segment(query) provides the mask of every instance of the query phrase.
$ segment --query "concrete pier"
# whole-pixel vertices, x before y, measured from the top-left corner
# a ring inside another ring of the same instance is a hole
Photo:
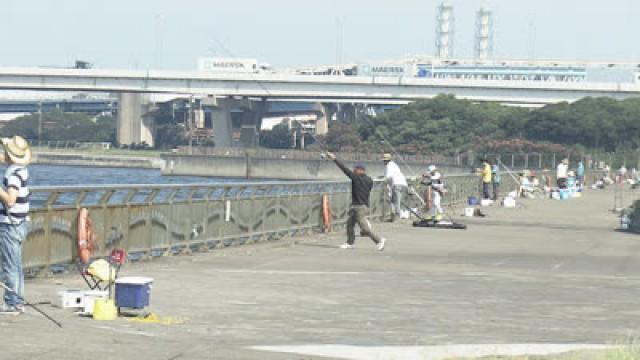
[[[117,138],[119,143],[127,145],[145,142],[150,146],[154,146],[153,133],[153,120],[147,114],[149,110],[150,103],[148,94],[140,93],[119,93],[118,109]]]
[[[320,153],[314,158],[301,159],[262,157],[247,150],[243,155],[233,154],[228,156],[194,155],[186,155],[166,154],[161,156],[165,160],[166,166],[162,171],[164,175],[216,176],[221,177],[238,177],[258,179],[320,180],[344,180],[345,176],[334,163],[320,158]],[[374,177],[384,176],[384,165],[382,161],[344,161],[347,166],[352,167],[357,164],[366,164],[368,174]],[[412,162],[408,164],[415,173],[411,173],[407,166],[403,164],[401,165],[407,176],[420,176],[430,164],[417,162]],[[443,166],[442,170],[450,174],[459,174],[464,170],[459,167],[449,167]]]
[[[41,306],[62,322],[65,328],[57,329],[30,308],[24,316],[0,318],[0,332],[8,345],[2,349],[6,359],[86,359],[88,352],[95,352],[98,359],[261,359],[274,360],[313,359],[366,359],[375,353],[376,359],[445,359],[428,346],[464,344],[607,344],[626,337],[640,323],[637,300],[640,296],[640,255],[637,236],[613,231],[618,219],[609,212],[612,192],[587,192],[584,198],[569,201],[529,200],[519,209],[486,208],[488,218],[468,220],[468,231],[415,229],[406,224],[374,225],[390,242],[384,253],[377,252],[368,239],[358,238],[355,250],[345,251],[337,247],[345,240],[342,232],[243,246],[124,265],[123,274],[154,277],[150,311],[182,322],[167,325],[135,322],[126,317],[110,322],[99,322],[47,305]],[[55,301],[57,290],[85,287],[79,275],[73,273],[60,277],[26,282],[27,297],[35,302]]]

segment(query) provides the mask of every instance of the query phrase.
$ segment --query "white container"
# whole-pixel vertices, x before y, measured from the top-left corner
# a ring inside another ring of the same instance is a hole
[[[70,309],[68,308],[74,309],[78,309],[83,307],[83,290],[71,289],[69,290],[58,291],[59,300],[58,304],[61,308]]]
[[[108,296],[108,291],[94,290],[88,291],[83,291],[82,302],[83,313],[89,315],[93,315],[94,305],[96,299],[106,299]]]
[[[475,208],[471,207],[468,207],[464,209],[464,216],[467,217],[472,217],[474,216]]]
[[[503,202],[503,206],[506,208],[515,208],[516,206],[516,200],[510,197],[506,197]]]
[[[485,207],[490,206],[493,204],[493,200],[489,199],[482,199],[480,202],[481,206]]]

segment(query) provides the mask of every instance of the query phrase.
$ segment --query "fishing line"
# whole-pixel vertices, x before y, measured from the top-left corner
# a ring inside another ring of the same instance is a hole
[[[60,328],[62,328],[62,324],[53,318],[45,312],[32,303],[31,303],[27,301],[15,291],[2,282],[0,282],[0,287],[1,287],[8,291],[12,293],[27,306],[31,307],[32,308],[50,321]]]

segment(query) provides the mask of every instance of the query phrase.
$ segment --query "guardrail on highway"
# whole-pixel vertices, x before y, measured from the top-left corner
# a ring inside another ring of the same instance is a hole
[[[322,194],[329,194],[334,228],[339,229],[345,224],[350,200],[350,184],[346,182],[263,182],[252,183],[96,186],[92,187],[36,187],[32,189],[32,210],[28,236],[24,246],[24,265],[30,275],[60,271],[77,260],[76,234],[78,209],[85,207],[89,209],[97,240],[96,256],[105,256],[115,247],[126,249],[133,260],[194,251],[203,251],[322,230]],[[446,179],[449,192],[445,199],[448,204],[464,202],[468,196],[478,194],[478,176],[453,176]],[[371,196],[371,212],[373,220],[380,220],[389,213],[387,188],[377,181]],[[412,199],[412,206],[419,206],[419,201]]]

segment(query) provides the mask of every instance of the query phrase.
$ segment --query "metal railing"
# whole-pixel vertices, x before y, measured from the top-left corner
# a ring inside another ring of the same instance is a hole
[[[329,194],[334,228],[339,229],[345,224],[350,203],[350,184],[346,182],[283,182],[279,183],[251,183],[96,186],[86,187],[32,187],[29,231],[24,246],[24,265],[30,275],[60,271],[77,260],[77,216],[79,208],[88,207],[96,237],[96,256],[107,256],[112,248],[125,248],[132,260],[196,251],[203,251],[321,230],[323,225],[322,214],[322,194]],[[462,203],[469,196],[478,194],[478,176],[453,176],[445,179],[449,192],[445,198],[447,204]],[[389,213],[387,190],[383,183],[376,182],[370,199],[372,220],[380,220]]]

